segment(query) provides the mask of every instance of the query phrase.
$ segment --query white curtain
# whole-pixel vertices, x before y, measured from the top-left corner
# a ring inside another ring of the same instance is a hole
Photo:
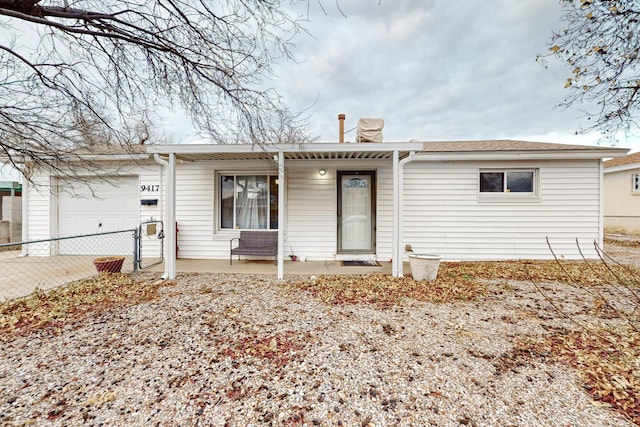
[[[238,176],[237,181],[236,222],[240,229],[267,229],[267,217],[268,203],[267,184],[265,176]]]

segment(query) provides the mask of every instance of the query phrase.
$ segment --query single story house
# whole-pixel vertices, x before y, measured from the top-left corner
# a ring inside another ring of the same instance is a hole
[[[604,162],[604,227],[606,232],[640,235],[640,151],[624,157],[611,159]]]
[[[625,156],[627,149],[507,140],[478,141],[278,144],[261,146],[241,145],[146,145],[133,160],[121,155],[92,156],[105,165],[85,180],[91,183],[91,192],[74,182],[52,176],[47,170],[36,170],[32,178],[34,185],[24,183],[24,240],[129,228],[152,218],[164,220],[166,234],[165,277],[175,277],[176,245],[181,258],[228,259],[231,238],[238,237],[240,230],[278,230],[278,276],[283,277],[283,262],[291,253],[310,261],[368,259],[392,262],[392,274],[401,277],[409,245],[414,252],[438,254],[449,260],[551,259],[547,237],[556,252],[568,259],[580,258],[576,238],[587,256],[596,257],[592,242],[603,243],[603,159]],[[176,221],[180,227],[176,243]]]

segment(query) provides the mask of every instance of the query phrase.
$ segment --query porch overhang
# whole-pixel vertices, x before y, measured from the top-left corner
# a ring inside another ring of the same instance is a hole
[[[198,161],[253,160],[273,160],[279,153],[283,153],[284,160],[325,160],[392,159],[395,151],[401,160],[414,151],[421,161],[515,160],[592,159],[616,158],[625,156],[629,150],[624,148],[612,147],[574,145],[505,140],[496,141],[460,141],[424,142],[420,141],[371,143],[314,143],[253,145],[249,144],[196,144],[146,145],[147,153],[165,156],[173,153],[177,160],[192,162]]]
[[[190,162],[201,161],[217,161],[234,160],[238,161],[259,160],[274,160],[274,156],[282,153],[285,161],[290,160],[339,160],[362,159],[392,159],[395,151],[399,152],[401,156],[406,156],[411,151],[423,149],[423,143],[417,142],[409,142],[407,143],[340,143],[276,144],[270,144],[261,146],[240,144],[230,145],[195,144],[183,145],[148,145],[147,149],[149,153],[162,155],[175,154],[177,160]]]

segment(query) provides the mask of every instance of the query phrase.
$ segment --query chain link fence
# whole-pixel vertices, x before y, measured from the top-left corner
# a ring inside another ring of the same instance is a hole
[[[140,224],[138,231],[138,267],[141,269],[147,268],[160,263],[164,261],[164,227],[162,221],[150,220]]]
[[[163,261],[163,230],[161,221],[151,221],[141,224],[138,228],[134,229],[67,237],[37,240],[14,243],[0,244],[0,301],[13,299],[26,296],[36,291],[44,291],[98,274],[98,266],[93,262],[100,258],[123,258],[121,271],[125,273],[135,272],[142,268],[150,267]]]

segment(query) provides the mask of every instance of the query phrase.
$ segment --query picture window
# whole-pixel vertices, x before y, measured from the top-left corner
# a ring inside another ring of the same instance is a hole
[[[231,175],[225,174],[219,176],[219,183],[220,229],[243,229],[247,230],[266,229],[278,229],[278,190],[277,177],[272,175]]]

